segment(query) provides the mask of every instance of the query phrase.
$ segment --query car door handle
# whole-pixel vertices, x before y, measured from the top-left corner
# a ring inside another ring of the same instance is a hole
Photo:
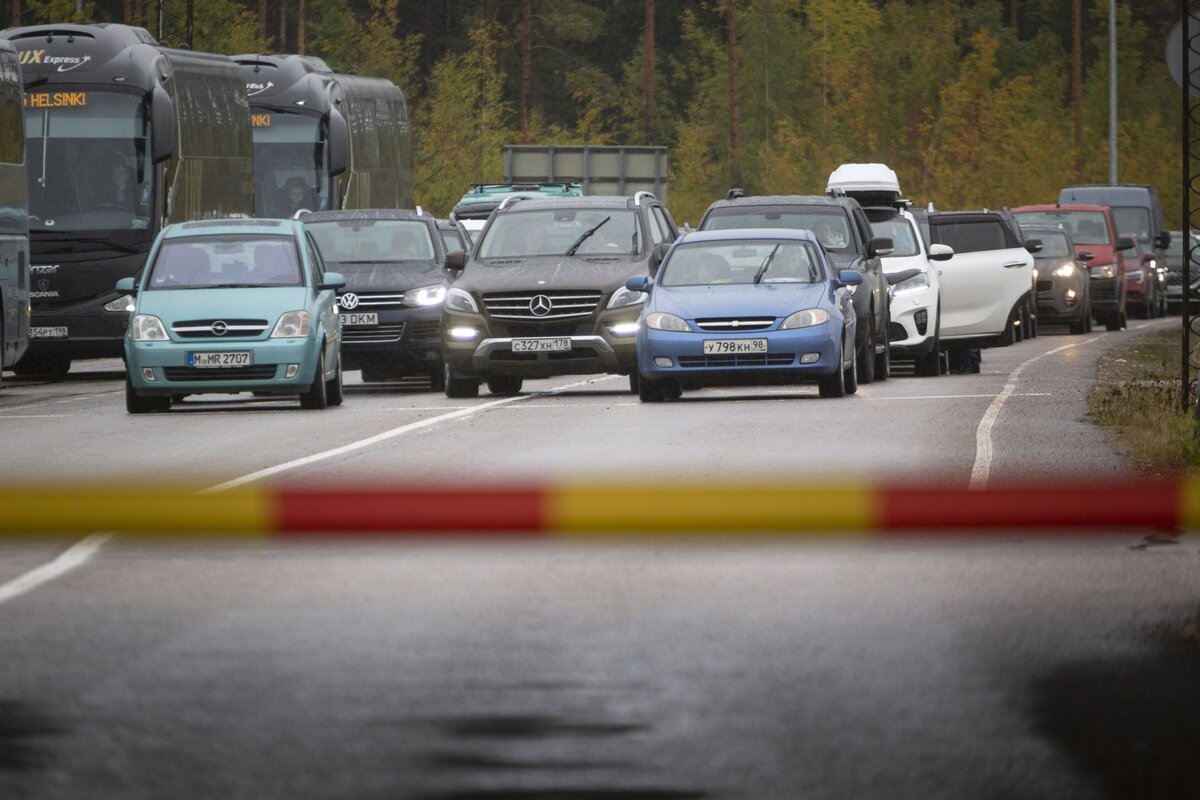
[[[1003,264],[1004,268],[1020,268],[1026,266],[1026,262],[1012,262],[1004,265]]]

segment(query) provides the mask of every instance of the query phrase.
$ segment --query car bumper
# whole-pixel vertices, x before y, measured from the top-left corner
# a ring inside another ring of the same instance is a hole
[[[344,368],[350,370],[373,366],[385,366],[403,369],[428,369],[438,365],[442,354],[441,331],[440,327],[441,313],[440,306],[379,311],[378,325],[366,326],[347,325],[343,320],[341,349]]]
[[[1120,303],[1120,290],[1123,279],[1119,278],[1090,278],[1090,297],[1092,312],[1104,312],[1117,310]]]
[[[1077,319],[1090,312],[1087,303],[1087,287],[1082,278],[1044,278],[1037,281],[1037,312],[1048,319]]]
[[[645,330],[638,334],[638,367],[643,377],[654,379],[670,378],[691,386],[745,382],[751,383],[773,377],[791,380],[816,380],[841,368],[839,342],[830,322],[819,326],[788,331],[753,332],[741,334],[704,334]],[[706,355],[703,348],[706,340],[748,340],[762,338],[768,339],[766,353],[727,355]],[[816,355],[813,363],[802,363],[801,358],[807,354]]]
[[[909,295],[892,296],[890,303],[891,321],[889,331],[890,346],[894,352],[905,353],[927,353],[932,349],[937,328],[938,293],[930,289]]]
[[[313,382],[322,344],[312,337],[304,339],[257,340],[249,342],[225,341],[219,343],[139,342],[125,341],[125,359],[131,384],[137,393],[144,396],[164,396],[183,394],[254,392],[293,395],[306,391]],[[251,352],[251,364],[245,367],[195,368],[186,366],[189,352],[235,352],[246,351]],[[289,366],[295,366],[294,375],[288,376]]]

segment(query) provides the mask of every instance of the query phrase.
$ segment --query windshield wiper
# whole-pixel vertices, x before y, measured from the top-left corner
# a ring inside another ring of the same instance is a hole
[[[781,245],[776,245],[764,260],[757,272],[754,279],[753,283],[758,284],[767,270],[775,255]]]
[[[588,230],[583,233],[579,237],[564,254],[572,257],[584,241],[594,234],[597,230],[611,219],[611,216],[605,218]]]
[[[148,247],[140,249],[117,243],[107,239],[96,237],[91,237],[77,238],[72,236],[69,238],[61,238],[51,239],[50,241],[56,243],[84,243],[104,245],[106,249],[109,249],[131,255],[146,252]],[[68,250],[57,250],[51,252],[71,252]],[[53,233],[57,231],[44,231],[48,233]],[[37,231],[41,233],[42,229]]]

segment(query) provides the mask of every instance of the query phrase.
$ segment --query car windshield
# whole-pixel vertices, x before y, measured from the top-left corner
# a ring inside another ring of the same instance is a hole
[[[502,258],[544,255],[573,255],[584,256],[637,254],[640,250],[642,240],[638,233],[638,221],[634,211],[617,208],[587,209],[566,208],[550,210],[517,211],[495,215],[478,246],[480,258]]]
[[[912,222],[902,216],[898,216],[887,220],[875,221],[871,223],[873,235],[881,237],[888,237],[892,239],[894,248],[889,257],[899,257],[914,256],[919,254],[919,249],[914,228]]]
[[[815,283],[823,280],[824,274],[820,257],[815,246],[811,243],[788,240],[740,240],[683,244],[674,249],[658,277],[658,284],[663,287],[682,286],[703,286],[729,284],[750,284]]]
[[[305,227],[312,234],[322,258],[327,263],[430,261],[435,259],[435,249],[427,223],[417,220],[356,220],[317,221],[306,223]]]
[[[1036,239],[1042,241],[1042,249],[1037,255],[1038,257],[1057,258],[1073,256],[1074,252],[1065,234],[1048,232],[1027,233],[1029,239]]]
[[[843,253],[853,252],[854,246],[849,220],[844,210],[839,206],[789,207],[753,206],[754,207],[720,208],[710,213],[703,223],[702,230],[722,230],[746,228],[781,228],[813,231],[824,248],[829,251]]]
[[[1148,245],[1151,239],[1149,210],[1141,207],[1119,207],[1113,206],[1112,210],[1117,227],[1125,235],[1131,236],[1144,245]]]
[[[1043,211],[1027,211],[1014,214],[1020,225],[1044,224],[1060,227],[1067,231],[1076,245],[1110,245],[1104,213],[1097,211],[1076,211],[1047,210]]]
[[[304,285],[294,240],[288,236],[238,236],[210,235],[167,239],[161,246],[145,283],[145,289],[196,289],[226,287],[271,287]]]

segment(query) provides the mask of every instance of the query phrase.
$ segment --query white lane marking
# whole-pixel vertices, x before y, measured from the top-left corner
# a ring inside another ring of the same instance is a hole
[[[973,466],[969,485],[970,489],[981,489],[985,487],[989,478],[993,455],[991,431],[1006,400],[1014,394],[1018,377],[1025,368],[1044,357],[1097,341],[1103,336],[1094,334],[1093,336],[1061,346],[1028,359],[1020,364],[1009,374],[1007,382],[999,394],[997,394],[985,412],[977,428],[976,437],[976,457]]]
[[[956,395],[930,395],[889,397],[885,396],[863,396],[862,399],[883,401],[904,400],[965,399],[994,398],[995,394],[958,394]],[[1009,396],[1032,397],[1048,397],[1053,395],[1051,393],[1037,392],[1031,392],[1029,393],[1018,393],[1010,394]]]
[[[400,426],[364,439],[267,468],[221,483],[203,490],[206,494],[220,492],[275,475],[360,450],[405,434],[427,429],[444,423],[463,418],[509,404],[557,394],[570,389],[591,385],[614,376],[606,376],[577,382],[533,394],[512,396],[477,405],[460,408],[451,412]]]
[[[32,414],[24,415],[0,414],[0,419],[34,419],[57,418],[69,418],[76,415],[70,414]]]
[[[20,576],[0,586],[0,604],[21,596],[73,570],[87,562],[114,534],[110,532],[93,534],[77,542],[52,561]]]

